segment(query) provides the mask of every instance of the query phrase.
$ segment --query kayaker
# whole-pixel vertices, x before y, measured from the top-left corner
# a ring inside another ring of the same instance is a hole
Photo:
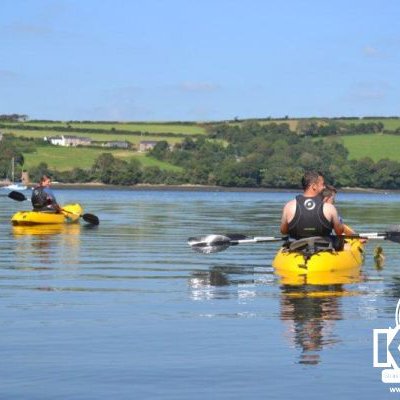
[[[337,236],[342,235],[344,231],[344,226],[341,222],[337,211],[334,205],[328,202],[324,202],[321,193],[325,187],[325,181],[321,172],[315,171],[306,171],[302,179],[303,194],[288,202],[283,209],[281,223],[281,233],[287,235],[291,238],[297,240],[303,238],[318,236],[327,237],[331,237],[333,229]],[[339,242],[333,235],[332,237],[334,242]],[[341,245],[334,243],[335,249]]]
[[[45,211],[60,212],[61,208],[58,204],[55,197],[53,192],[50,187],[51,185],[51,178],[47,175],[43,175],[40,180],[39,184],[33,188],[32,193],[31,200],[33,207],[34,211]]]
[[[331,204],[335,204],[336,195],[337,193],[337,189],[332,185],[327,184],[323,190],[322,189],[321,195],[323,199],[324,202],[327,202]]]
[[[332,185],[326,185],[321,194],[322,197],[324,202],[329,203],[334,205],[335,203],[336,196],[337,192],[337,189]],[[339,221],[343,224],[344,230],[344,234],[347,235],[351,235],[355,234],[355,231],[344,223],[342,218],[339,214]]]

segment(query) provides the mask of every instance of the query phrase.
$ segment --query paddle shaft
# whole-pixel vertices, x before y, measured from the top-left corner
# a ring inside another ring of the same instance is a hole
[[[206,254],[223,251],[227,249],[228,247],[241,244],[258,243],[277,242],[285,240],[288,240],[288,237],[272,237],[268,236],[264,237],[249,237],[239,234],[230,234],[224,235],[213,234],[199,237],[192,237],[188,239],[188,244],[194,250],[201,253]],[[367,239],[388,240],[393,242],[400,243],[400,230],[391,231],[380,233],[377,232],[373,233],[364,233],[348,235],[343,235],[338,237],[345,239]]]
[[[253,238],[232,240],[231,238],[230,243],[232,245],[244,244],[249,243],[255,243],[278,242],[286,239],[288,238],[280,237],[253,237]]]
[[[252,238],[235,240],[234,238],[230,240],[231,245],[240,244],[252,243],[275,242],[286,240],[289,238],[287,237],[254,237]],[[388,232],[384,233],[380,233],[376,232],[377,233],[364,233],[348,235],[342,235],[338,236],[339,238],[350,239],[369,239],[388,240]]]

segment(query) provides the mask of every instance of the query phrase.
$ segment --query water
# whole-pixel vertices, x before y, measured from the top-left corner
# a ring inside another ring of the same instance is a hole
[[[400,296],[400,267],[399,244],[368,242],[365,265],[359,281],[340,287],[283,287],[274,273],[271,262],[278,247],[278,243],[239,245],[220,253],[204,255],[193,252],[186,244],[187,237],[210,233],[237,233],[277,236],[282,205],[292,197],[293,193],[89,190],[57,190],[57,198],[62,203],[81,202],[87,212],[99,216],[101,223],[99,227],[69,226],[46,232],[29,229],[16,230],[8,222],[14,211],[29,208],[29,203],[18,203],[0,195],[0,304],[1,328],[0,399],[244,399],[284,399],[290,397],[311,399],[328,398],[392,398],[388,384],[381,383],[381,369],[372,367],[372,329],[393,327],[395,307]],[[338,199],[341,214],[347,223],[362,232],[379,231],[400,220],[399,194],[339,194]],[[386,258],[383,269],[376,269],[372,252],[377,244],[383,245]]]

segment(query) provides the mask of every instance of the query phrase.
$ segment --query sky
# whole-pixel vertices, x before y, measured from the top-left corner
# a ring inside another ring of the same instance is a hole
[[[238,118],[253,118],[371,116],[400,116],[400,0],[342,0],[326,1],[316,0],[71,0],[1,0],[0,27],[0,114],[25,114],[31,119],[119,121],[214,121]]]

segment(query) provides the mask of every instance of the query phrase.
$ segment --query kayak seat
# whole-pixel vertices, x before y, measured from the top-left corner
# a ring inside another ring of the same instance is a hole
[[[290,242],[288,242],[287,250],[290,252],[299,252],[308,257],[320,251],[336,251],[333,242],[328,238],[316,236],[317,237],[304,238]]]

